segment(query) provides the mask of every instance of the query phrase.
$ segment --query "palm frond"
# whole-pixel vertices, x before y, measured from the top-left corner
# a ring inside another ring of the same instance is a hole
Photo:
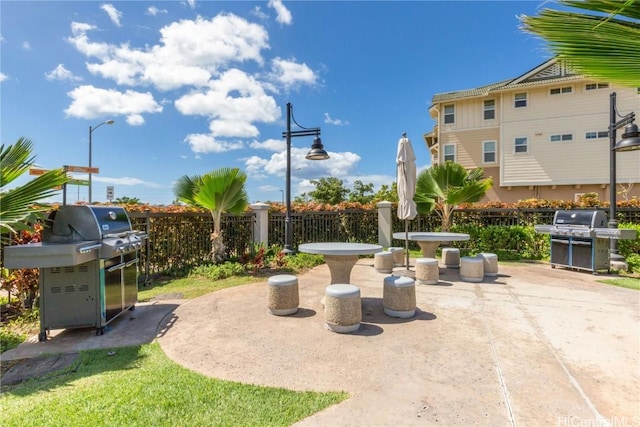
[[[21,136],[15,144],[10,145],[5,148],[5,145],[0,146],[0,186],[5,187],[17,178],[21,176],[33,165],[35,157],[31,155],[33,147],[32,141]]]
[[[547,40],[552,51],[572,68],[581,74],[596,80],[609,81],[623,86],[640,87],[640,22],[640,2],[636,0],[617,1],[609,0],[588,0],[582,1],[566,0],[558,2],[567,6],[600,13],[602,15],[593,15],[568,11],[545,9],[536,17],[521,16],[523,30],[537,35]]]

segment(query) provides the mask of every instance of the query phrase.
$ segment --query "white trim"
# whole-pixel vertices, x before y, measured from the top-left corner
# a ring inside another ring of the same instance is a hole
[[[446,148],[450,146],[451,147],[453,147],[453,160],[454,164],[457,160],[457,150],[456,143],[445,143],[447,144],[443,144],[442,157],[442,161],[443,163],[447,161],[446,156],[447,156],[446,152]]]
[[[497,159],[497,151],[498,145],[496,140],[486,140],[482,141],[482,163],[485,164],[496,164],[498,160]],[[492,152],[490,151],[485,151],[485,145],[488,143],[492,143],[494,144],[494,148]],[[485,154],[490,154],[488,153],[493,153],[494,157],[494,161],[486,161],[485,158]]]

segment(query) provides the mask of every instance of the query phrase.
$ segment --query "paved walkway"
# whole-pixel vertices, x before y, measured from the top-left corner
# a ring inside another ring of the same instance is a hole
[[[2,355],[3,359],[32,356],[47,351],[76,351],[112,338],[121,345],[132,345],[134,335],[144,335],[146,343],[156,338],[169,357],[192,370],[217,378],[301,390],[345,390],[351,398],[299,422],[301,426],[491,425],[626,426],[640,425],[640,292],[600,284],[595,281],[603,276],[552,268],[545,264],[500,265],[499,277],[479,283],[460,282],[458,270],[441,269],[440,285],[417,286],[418,314],[409,320],[392,319],[383,314],[381,298],[384,275],[373,270],[373,259],[362,259],[354,268],[351,281],[362,289],[363,305],[363,325],[357,333],[344,335],[325,330],[320,302],[330,275],[325,264],[299,277],[301,311],[292,316],[274,316],[267,313],[267,284],[259,283],[227,289],[192,300],[160,302],[138,306],[132,319],[122,318],[102,338],[89,331],[66,331],[43,343],[27,343]]]

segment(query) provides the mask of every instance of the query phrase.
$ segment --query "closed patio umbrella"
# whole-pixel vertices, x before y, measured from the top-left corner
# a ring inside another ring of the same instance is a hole
[[[399,141],[396,160],[397,164],[397,188],[399,200],[397,214],[399,219],[405,221],[405,233],[406,269],[409,270],[408,229],[408,221],[414,219],[417,214],[417,209],[416,204],[413,199],[415,195],[416,181],[416,167],[415,162],[416,158],[410,141],[407,137],[404,131]]]

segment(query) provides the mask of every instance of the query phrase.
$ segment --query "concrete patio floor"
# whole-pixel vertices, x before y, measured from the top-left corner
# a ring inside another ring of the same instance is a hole
[[[267,282],[226,289],[191,300],[173,300],[139,304],[135,311],[120,317],[102,337],[91,330],[56,331],[45,344],[33,340],[2,354],[4,360],[89,349],[141,344],[157,339],[169,358],[188,368],[214,378],[299,390],[346,391],[351,395],[347,400],[297,423],[301,426],[334,426],[477,425],[640,426],[640,292],[596,283],[605,276],[554,268],[542,263],[500,264],[499,276],[479,283],[460,282],[458,270],[441,268],[439,285],[416,285],[418,314],[412,319],[396,319],[384,316],[382,304],[383,274],[373,269],[373,258],[361,259],[352,271],[351,282],[361,288],[363,315],[362,327],[354,334],[337,334],[324,329],[321,300],[330,275],[326,264],[299,275],[300,311],[292,316],[274,316],[267,313]]]

